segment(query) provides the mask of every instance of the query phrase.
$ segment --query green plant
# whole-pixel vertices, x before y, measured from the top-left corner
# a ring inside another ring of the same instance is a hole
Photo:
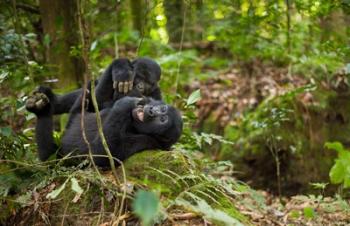
[[[134,213],[140,218],[144,226],[148,226],[153,224],[151,223],[154,222],[158,214],[159,216],[160,204],[161,206],[160,201],[158,197],[155,193],[149,191],[139,190],[135,195],[135,197],[133,201],[133,205],[132,205]]]
[[[350,186],[350,152],[348,149],[344,148],[342,144],[339,142],[327,142],[325,145],[326,148],[331,149],[337,151],[338,155],[333,166],[332,167],[329,174],[331,182],[331,183],[336,184],[342,184],[344,188],[349,188]]]

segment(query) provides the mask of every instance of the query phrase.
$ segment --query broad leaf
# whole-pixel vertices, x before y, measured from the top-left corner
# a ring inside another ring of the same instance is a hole
[[[158,214],[159,210],[160,204],[159,198],[152,192],[141,190],[139,190],[136,194],[132,205],[134,213],[139,217],[145,226],[151,225],[151,224]]]
[[[191,105],[195,103],[202,98],[201,97],[200,89],[197,90],[191,93],[192,94],[188,97],[187,102],[186,104],[189,105]]]
[[[68,178],[60,187],[52,191],[46,195],[46,198],[49,199],[55,199],[64,189],[68,180]]]
[[[71,189],[78,194],[82,194],[84,190],[81,188],[76,178],[72,177],[74,178],[71,178]]]

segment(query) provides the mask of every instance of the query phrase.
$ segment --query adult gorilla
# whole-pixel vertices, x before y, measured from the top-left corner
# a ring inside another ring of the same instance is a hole
[[[182,121],[180,113],[173,107],[165,104],[161,101],[150,98],[124,97],[114,103],[112,107],[104,109],[100,112],[103,125],[103,131],[108,145],[113,157],[123,160],[135,153],[148,149],[159,149],[168,150],[180,137],[182,130]],[[62,146],[59,150],[53,139],[53,107],[55,104],[55,95],[50,88],[44,87],[40,87],[28,99],[26,105],[27,110],[36,114],[37,118],[36,131],[36,138],[38,145],[40,160],[44,161],[57,150],[59,155],[63,156],[73,151],[76,154],[88,154],[88,148],[82,137],[81,118],[81,95],[75,102],[70,111],[70,117],[64,134],[62,140]],[[95,113],[85,112],[84,118],[86,135],[91,147],[92,155],[106,155],[101,139],[98,132]],[[107,157],[94,157],[95,163],[100,166],[109,166],[109,161]]]

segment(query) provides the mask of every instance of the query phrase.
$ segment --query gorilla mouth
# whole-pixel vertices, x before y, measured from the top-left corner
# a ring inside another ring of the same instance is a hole
[[[144,106],[138,105],[134,110],[133,108],[132,114],[133,118],[138,121],[141,122],[145,121],[144,120]]]

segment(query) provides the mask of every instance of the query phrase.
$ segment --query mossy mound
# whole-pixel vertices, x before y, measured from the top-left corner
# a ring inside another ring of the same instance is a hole
[[[126,184],[124,180],[122,167],[118,167],[117,172],[119,183],[114,179],[112,172],[108,171],[101,172],[101,178],[93,168],[80,169],[60,166],[46,171],[40,171],[39,180],[19,192],[12,194],[1,200],[1,209],[6,208],[7,212],[0,215],[0,223],[4,225],[39,225],[43,224],[94,225],[114,221],[136,224],[138,220],[132,215],[131,206],[134,194],[139,188],[154,191],[159,195],[162,208],[162,217],[156,221],[161,223],[174,221],[173,213],[194,213],[195,219],[205,219],[220,225],[226,225],[230,223],[250,225],[249,220],[235,208],[242,200],[247,198],[248,187],[237,182],[232,179],[226,182],[203,173],[203,164],[197,161],[193,161],[191,157],[183,153],[175,151],[168,152],[162,151],[144,151],[131,157],[123,164],[126,176]],[[120,210],[120,204],[124,202],[124,206]]]

